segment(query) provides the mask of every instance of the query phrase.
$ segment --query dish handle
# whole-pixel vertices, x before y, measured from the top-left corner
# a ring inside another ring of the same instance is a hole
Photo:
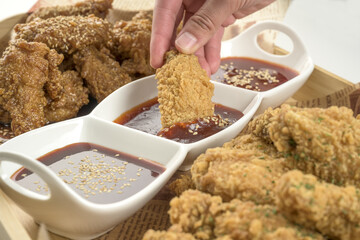
[[[278,21],[268,20],[266,21],[262,21],[253,25],[234,38],[223,42],[222,45],[222,57],[233,56],[237,54],[240,56],[245,56],[254,57],[254,55],[258,58],[270,61],[276,58],[281,58],[286,61],[291,63],[287,65],[297,64],[300,58],[308,56],[308,52],[303,42],[299,36],[292,28],[285,24]],[[276,30],[281,32],[287,35],[291,40],[293,44],[293,50],[289,54],[283,55],[276,55],[269,53],[264,50],[258,45],[257,38],[260,33],[266,30]]]
[[[0,183],[2,183],[2,187],[7,195],[20,205],[27,205],[41,202],[43,206],[47,203],[50,204],[54,204],[58,203],[58,201],[75,204],[77,198],[73,192],[69,188],[56,174],[45,165],[38,161],[30,157],[16,152],[6,151],[2,151],[0,154]],[[23,187],[18,184],[8,176],[4,176],[4,174],[1,170],[1,166],[4,162],[10,162],[18,164],[24,167],[37,174],[47,185],[49,189],[50,195],[41,195]]]

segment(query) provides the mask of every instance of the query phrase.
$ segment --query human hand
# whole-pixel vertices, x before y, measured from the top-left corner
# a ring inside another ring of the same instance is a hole
[[[153,17],[153,24],[150,48],[150,62],[153,68],[157,68],[161,67],[163,63],[163,57],[165,53],[171,46],[175,46],[180,52],[189,54],[194,53],[198,56],[200,65],[207,71],[209,75],[217,71],[220,63],[220,56],[221,40],[224,32],[224,28],[234,23],[236,19],[242,18],[266,6],[276,0],[156,0]],[[184,16],[184,26],[176,37],[177,28]]]

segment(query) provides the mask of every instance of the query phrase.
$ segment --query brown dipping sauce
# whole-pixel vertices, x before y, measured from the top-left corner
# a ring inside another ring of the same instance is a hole
[[[276,87],[282,84],[295,77],[299,74],[298,72],[285,66],[261,60],[249,58],[241,57],[228,57],[221,60],[220,68],[212,77],[213,80],[227,84],[255,91],[266,91]]]
[[[157,163],[98,145],[93,143],[81,142],[68,145],[62,148],[57,149],[42,156],[38,160],[48,166],[76,192],[83,197],[95,203],[111,203],[123,200],[137,193],[151,183],[157,177],[165,171],[165,167]],[[22,186],[35,192],[47,195],[50,191],[44,181],[37,175],[25,168],[20,168],[11,178],[16,181]]]
[[[114,122],[135,129],[182,143],[192,143],[201,140],[214,134],[228,127],[241,118],[244,114],[238,110],[227,107],[220,104],[215,104],[215,115],[212,117],[202,118],[192,122],[182,123],[177,123],[170,127],[162,129],[160,117],[161,117],[157,98],[154,98],[143,103],[129,110],[118,117]]]

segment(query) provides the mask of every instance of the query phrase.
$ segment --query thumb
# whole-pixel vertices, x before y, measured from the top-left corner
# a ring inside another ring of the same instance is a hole
[[[205,45],[212,37],[217,31],[224,21],[230,16],[231,16],[234,9],[233,2],[238,2],[233,0],[227,1],[209,0],[204,2],[200,9],[193,14],[193,16],[191,12],[186,12],[185,19],[189,18],[186,22],[183,28],[180,32],[175,42],[177,49],[181,52],[188,54],[196,52],[199,48]]]

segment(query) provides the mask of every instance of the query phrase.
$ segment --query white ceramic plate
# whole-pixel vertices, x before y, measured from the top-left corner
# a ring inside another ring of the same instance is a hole
[[[262,111],[269,106],[275,107],[289,97],[302,86],[313,70],[313,64],[298,36],[288,27],[278,22],[266,21],[255,25],[234,39],[224,42],[222,48],[222,56],[243,56],[261,59],[281,64],[297,70],[300,74],[296,77],[281,85],[265,92],[255,92],[215,82],[214,102],[239,110],[245,114],[242,118],[227,128],[207,138],[191,144],[183,144],[149,134],[117,124],[112,122],[121,114],[137,105],[157,96],[156,80],[151,76],[133,82],[117,90],[105,99],[87,116],[50,125],[26,133],[12,139],[0,146],[0,185],[4,192],[37,221],[45,223],[50,230],[64,236],[77,239],[87,239],[99,236],[130,216],[149,201],[165,184],[178,168],[188,169],[194,159],[208,148],[219,146],[233,138],[241,131],[250,120],[256,111]],[[146,158],[164,165],[167,169],[159,177],[142,190],[127,199],[118,202],[107,204],[100,204],[89,201],[76,193],[51,170],[35,159],[53,150],[77,142],[88,142],[96,144],[140,157]],[[294,44],[294,51],[287,56],[277,56],[266,53],[256,44],[256,36],[264,29],[275,29],[286,33],[292,40]],[[48,184],[50,191],[50,195],[45,196],[23,188],[10,178],[22,165],[40,176]]]

